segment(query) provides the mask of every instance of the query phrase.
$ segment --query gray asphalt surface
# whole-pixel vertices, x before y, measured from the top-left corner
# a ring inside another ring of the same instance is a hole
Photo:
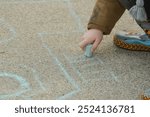
[[[96,100],[105,99],[126,99],[132,100],[140,99],[140,95],[146,90],[150,89],[150,53],[146,52],[135,52],[121,49],[116,47],[113,43],[113,36],[115,32],[126,29],[140,32],[141,30],[134,21],[128,14],[128,12],[125,13],[116,25],[111,34],[112,35],[105,36],[104,39],[92,58],[89,59],[84,57],[84,53],[78,46],[81,36],[86,29],[86,26],[96,0],[0,0],[0,99],[67,99],[98,99]]]

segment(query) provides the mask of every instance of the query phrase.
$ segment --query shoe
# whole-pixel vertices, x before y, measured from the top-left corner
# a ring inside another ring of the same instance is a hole
[[[144,34],[132,33],[130,33],[125,31],[121,31],[123,32],[120,32],[116,34],[115,33],[114,40],[114,44],[119,47],[122,48],[135,51],[150,51],[150,36],[148,34],[150,31],[146,31],[148,32]]]

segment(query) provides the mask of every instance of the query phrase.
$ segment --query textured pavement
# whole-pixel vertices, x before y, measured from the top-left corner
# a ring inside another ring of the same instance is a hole
[[[0,0],[0,99],[67,99],[95,99],[99,100],[102,99],[106,100],[115,99],[135,100],[140,99],[140,95],[146,90],[150,90],[150,53],[146,52],[136,52],[120,49],[115,46],[112,39],[115,32],[126,29],[140,32],[141,30],[127,12],[124,14],[115,27],[110,35],[104,37],[102,43],[96,51],[93,58],[85,58],[84,53],[78,46],[81,36],[86,29],[86,26],[96,0]]]

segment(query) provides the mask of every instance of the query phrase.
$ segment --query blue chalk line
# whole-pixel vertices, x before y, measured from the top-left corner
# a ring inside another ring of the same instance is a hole
[[[70,92],[69,93],[64,95],[64,96],[59,97],[56,99],[66,99],[73,96],[74,95],[78,92],[80,91],[80,87],[75,81],[69,74],[66,69],[65,69],[63,65],[58,59],[52,52],[52,51],[48,46],[46,43],[44,43],[42,39],[43,35],[42,33],[38,33],[38,34],[40,37],[41,43],[42,41],[42,46],[47,50],[50,56],[51,57],[52,57],[56,65],[58,65],[58,66],[63,73],[68,82],[75,88],[75,90]]]
[[[22,94],[30,90],[31,90],[30,87],[29,83],[21,76],[17,75],[18,74],[4,72],[0,72],[0,77],[7,77],[15,80],[19,82],[20,84],[21,89],[13,93],[2,95],[4,94],[0,94],[0,99],[6,99],[7,98],[20,96]]]
[[[70,59],[64,54],[65,59],[69,62],[74,71],[80,76],[81,76],[81,72],[77,69],[75,67],[72,63]]]
[[[38,83],[43,91],[46,91],[46,89],[43,84],[40,80],[38,72],[34,69],[32,68],[30,68],[25,65],[19,65],[27,69],[30,69],[32,72],[34,76],[34,78]]]
[[[69,12],[74,19],[78,27],[78,29],[80,32],[84,32],[85,30],[86,29],[82,27],[84,26],[82,25],[80,17],[78,16],[74,9],[74,7],[71,1],[69,0],[65,1],[67,2],[67,6],[69,10]]]

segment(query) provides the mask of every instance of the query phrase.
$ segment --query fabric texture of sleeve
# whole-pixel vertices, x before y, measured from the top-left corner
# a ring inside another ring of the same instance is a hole
[[[120,3],[119,0],[97,0],[91,17],[89,21],[88,26],[87,28],[90,29],[98,29],[102,31],[105,35],[110,34],[111,30],[112,30],[116,23],[122,15],[124,13],[125,9]]]

